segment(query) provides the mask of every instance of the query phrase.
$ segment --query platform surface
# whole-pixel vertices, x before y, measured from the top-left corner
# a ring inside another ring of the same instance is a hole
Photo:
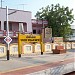
[[[62,54],[54,54],[47,52],[42,55],[39,53],[26,54],[21,56],[21,58],[17,58],[19,57],[17,55],[11,56],[10,55],[10,60],[7,60],[6,57],[1,57],[0,60],[0,75],[23,75],[35,72],[50,68],[51,67],[57,66],[63,64],[61,63],[65,64],[73,62],[75,62],[75,50],[73,49],[71,50],[67,50],[67,52]]]

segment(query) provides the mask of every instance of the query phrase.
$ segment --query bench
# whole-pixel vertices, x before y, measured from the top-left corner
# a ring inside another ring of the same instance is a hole
[[[63,46],[56,46],[55,49],[52,49],[53,53],[53,54],[57,54],[66,53],[66,48],[65,50]]]

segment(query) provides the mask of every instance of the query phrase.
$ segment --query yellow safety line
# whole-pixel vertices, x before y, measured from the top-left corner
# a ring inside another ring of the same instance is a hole
[[[0,73],[4,73],[8,72],[15,71],[23,69],[32,67],[37,66],[43,65],[41,64],[37,64],[35,65],[30,66],[19,68],[10,70],[2,72],[0,72]]]

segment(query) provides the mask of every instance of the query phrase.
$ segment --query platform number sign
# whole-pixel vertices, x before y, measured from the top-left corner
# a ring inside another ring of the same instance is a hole
[[[7,44],[10,44],[11,40],[12,41],[11,37],[7,36],[4,40]]]

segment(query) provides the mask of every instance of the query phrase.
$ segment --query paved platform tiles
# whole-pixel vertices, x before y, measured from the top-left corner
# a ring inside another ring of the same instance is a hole
[[[50,67],[52,67],[60,65],[69,63],[74,62],[75,58],[74,60],[74,52],[69,52],[69,51],[66,53],[62,54],[58,54],[44,53],[43,55],[37,54],[38,55],[34,54],[30,54],[32,55],[26,54],[28,55],[23,55],[21,56],[23,57],[19,58],[16,56],[11,56],[9,61],[8,62],[5,58],[1,58],[0,61],[0,75],[24,75],[35,72],[42,70],[47,69]]]

